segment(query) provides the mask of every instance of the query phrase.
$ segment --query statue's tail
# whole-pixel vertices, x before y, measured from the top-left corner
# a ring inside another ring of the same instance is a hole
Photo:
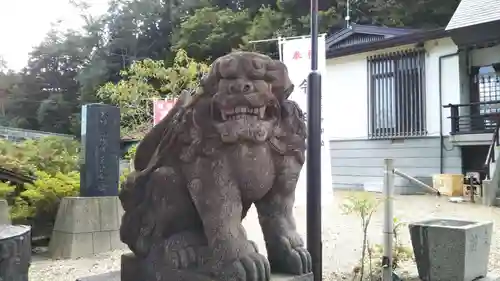
[[[152,194],[154,187],[148,185],[148,181],[152,172],[154,172],[161,164],[161,158],[168,155],[161,155],[160,150],[167,149],[174,144],[183,118],[186,109],[193,102],[189,92],[184,91],[180,98],[169,112],[166,117],[159,122],[144,138],[137,147],[134,163],[135,171],[130,174],[127,179],[122,185],[119,197],[125,212],[122,218],[122,224],[120,230],[120,239],[138,256],[144,256],[149,252],[150,246],[147,242],[149,237],[153,234],[156,223],[147,213],[150,207],[148,204],[153,201]]]
[[[183,91],[180,97],[174,105],[173,107],[163,119],[149,131],[139,144],[136,151],[136,155],[134,161],[134,167],[137,171],[141,171],[145,169],[150,163],[155,153],[157,148],[164,138],[168,135],[169,131],[172,131],[171,125],[174,120],[179,116],[179,112],[183,110],[187,106],[191,103],[192,99],[191,94],[187,91]]]

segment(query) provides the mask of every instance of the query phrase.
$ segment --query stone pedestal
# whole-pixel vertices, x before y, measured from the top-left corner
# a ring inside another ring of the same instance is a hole
[[[419,276],[423,281],[472,281],[487,276],[487,269],[490,250],[493,223],[489,222],[479,222],[465,221],[450,219],[434,219],[410,224],[409,228]]]
[[[122,272],[118,271],[104,274],[80,278],[76,281],[147,281],[141,275],[141,269],[137,260],[133,254],[122,255],[121,266]],[[168,276],[172,279],[164,280],[165,281],[218,281],[207,277],[183,271],[175,271],[173,270],[171,275]],[[271,281],[313,281],[313,273],[300,276],[296,276],[275,274],[271,274]]]
[[[118,249],[123,249],[128,247],[120,241],[119,234],[119,230],[123,211],[118,197],[110,196],[112,197],[69,197],[63,198],[59,208],[51,240],[48,248],[52,258],[77,258]]]
[[[8,204],[6,200],[0,200],[0,225],[6,225],[11,224],[11,222],[9,212],[9,208]]]
[[[113,272],[97,275],[87,277],[79,278],[75,281],[119,281],[132,280],[130,279],[122,279],[120,271]],[[271,274],[271,281],[313,281],[313,275],[309,274],[301,276],[297,276],[281,275]],[[176,279],[176,277],[172,277],[171,281],[195,281],[200,279]],[[142,279],[136,279],[133,281],[147,281]],[[216,281],[211,279],[206,279],[210,281]],[[491,281],[489,280],[483,280],[486,281]],[[483,281],[482,279],[478,281]],[[498,280],[493,280],[496,281]]]
[[[15,225],[0,225],[0,280],[19,281],[28,281],[28,274],[31,261],[31,232],[29,226]]]

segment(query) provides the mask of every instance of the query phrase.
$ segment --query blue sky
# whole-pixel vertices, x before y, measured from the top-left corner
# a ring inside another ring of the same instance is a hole
[[[7,62],[10,69],[19,70],[26,65],[29,52],[39,43],[44,39],[45,35],[50,29],[51,23],[59,20],[63,21],[65,27],[77,29],[84,23],[79,16],[79,11],[71,6],[68,0],[0,0],[0,54]],[[92,5],[91,13],[95,14],[100,14],[105,12],[107,8],[107,0],[88,0],[86,2]]]

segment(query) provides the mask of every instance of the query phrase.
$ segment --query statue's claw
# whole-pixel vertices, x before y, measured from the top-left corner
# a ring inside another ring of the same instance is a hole
[[[312,272],[312,261],[310,253],[304,247],[301,239],[298,237],[282,237],[273,243],[277,243],[272,246],[273,253],[270,253],[270,263],[273,271],[290,274],[300,275]]]

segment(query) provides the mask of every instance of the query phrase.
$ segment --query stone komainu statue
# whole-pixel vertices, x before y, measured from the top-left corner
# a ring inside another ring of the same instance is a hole
[[[189,272],[215,280],[269,281],[270,271],[298,275],[311,272],[311,257],[297,231],[292,211],[297,180],[304,161],[306,145],[306,130],[303,113],[296,103],[287,99],[294,89],[284,64],[261,54],[246,52],[235,52],[216,60],[207,76],[203,79],[201,91],[192,96],[188,94],[180,99],[166,117],[149,132],[138,147],[134,161],[135,170],[121,187],[120,199],[125,211],[121,227],[121,240],[130,247],[143,269],[141,280],[177,281],[171,278],[173,272]],[[254,243],[248,240],[241,222],[252,204],[255,204],[266,243],[268,259],[259,253]]]

